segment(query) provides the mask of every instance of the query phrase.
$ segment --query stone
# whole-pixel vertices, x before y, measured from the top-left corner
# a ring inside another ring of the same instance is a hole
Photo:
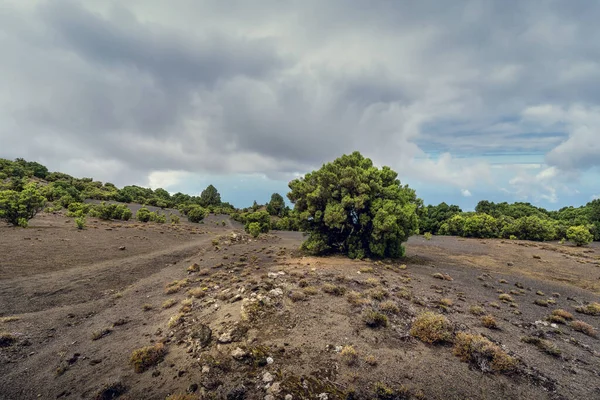
[[[280,383],[281,382],[274,382],[267,390],[267,392],[270,394],[276,395],[280,393],[281,392]]]
[[[265,372],[263,375],[262,379],[264,383],[268,383],[272,382],[274,378],[273,377],[269,372]]]
[[[318,399],[321,400],[328,400],[328,394],[326,393],[321,393],[318,395]]]
[[[231,354],[231,355],[234,359],[239,360],[243,359],[247,354],[244,350],[239,347],[238,347],[232,351]]]
[[[290,394],[288,394],[285,396],[285,400],[292,400],[293,398],[294,397]]]
[[[274,363],[274,359],[271,357],[267,357],[266,360],[269,365]]]
[[[224,344],[231,343],[232,341],[232,333],[233,332],[229,331],[224,333],[218,338],[218,342]]]
[[[277,288],[270,290],[269,293],[271,296],[278,297],[283,296],[283,290],[280,288]]]
[[[192,329],[191,338],[197,340],[201,347],[206,347],[211,342],[212,336],[212,330],[208,326],[204,324],[200,324],[200,325]]]
[[[119,250],[125,250],[126,248],[126,246],[121,246],[120,245]]]

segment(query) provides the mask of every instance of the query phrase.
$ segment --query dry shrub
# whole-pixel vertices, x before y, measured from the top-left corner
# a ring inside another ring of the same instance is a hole
[[[306,301],[307,299],[307,294],[303,291],[295,290],[293,290],[289,292],[289,298],[294,302],[302,301]]]
[[[372,288],[374,289],[369,289],[366,293],[369,297],[373,299],[378,301],[382,301],[389,296],[389,295],[388,291],[382,288]]]
[[[479,316],[484,315],[486,311],[485,310],[483,307],[476,305],[470,307],[469,312],[474,315]]]
[[[365,284],[369,286],[377,286],[381,283],[380,282],[377,278],[371,277],[364,281],[364,285]]]
[[[379,309],[383,312],[387,314],[397,314],[401,311],[397,303],[391,300],[390,300],[382,302],[379,306]]]
[[[451,323],[445,316],[431,312],[424,312],[418,316],[413,323],[410,332],[411,335],[427,343],[433,344],[434,343],[451,342],[453,337],[453,328]]]
[[[198,272],[200,270],[200,266],[196,263],[194,263],[187,268],[187,272],[193,273],[194,272]]]
[[[196,287],[188,290],[187,293],[189,296],[200,299],[206,296],[206,293],[204,289],[200,287]]]
[[[439,273],[433,273],[432,277],[437,279],[449,281],[453,281],[453,279],[450,275],[437,272]]]
[[[168,327],[170,328],[173,328],[179,325],[184,322],[184,315],[183,313],[179,313],[174,315],[169,319],[168,323]]]
[[[499,300],[509,303],[514,302],[514,299],[508,294],[504,293],[499,295]]]
[[[373,309],[369,309],[364,311],[362,315],[363,320],[367,326],[372,328],[387,327],[389,322],[387,316]]]
[[[490,372],[509,373],[516,370],[518,363],[516,359],[510,356],[497,345],[481,335],[475,335],[463,332],[459,332],[456,336],[453,353],[461,359],[474,365],[484,372]]]
[[[135,372],[140,373],[144,372],[151,367],[156,365],[163,360],[166,353],[166,349],[162,343],[157,343],[156,345],[144,347],[134,350],[130,358],[130,364],[132,364]]]
[[[556,309],[552,311],[552,315],[560,317],[568,321],[573,320],[573,314],[565,310],[561,309]]]
[[[325,283],[327,284],[323,285],[322,290],[326,293],[337,296],[342,296],[346,293],[346,288],[342,286],[330,284],[331,283]]]
[[[594,302],[593,302],[584,306],[580,306],[576,308],[576,311],[583,314],[595,316],[600,316],[600,303]]]
[[[525,343],[532,344],[536,346],[539,350],[543,352],[556,357],[560,356],[561,352],[559,348],[555,344],[548,340],[535,336],[528,336],[520,339]]]
[[[491,315],[486,315],[481,318],[482,323],[484,326],[485,327],[491,329],[497,329],[498,327],[498,325],[496,319]]]
[[[351,346],[347,345],[348,346],[344,346],[340,354],[345,364],[352,366],[350,365],[355,365],[358,361],[359,358],[358,353],[354,348],[355,347]]]
[[[570,327],[575,330],[591,337],[597,337],[597,333],[596,329],[592,326],[582,321],[577,320],[572,322],[571,321]]]
[[[371,355],[370,355],[366,357],[365,360],[366,363],[371,366],[377,366],[378,364],[378,362],[375,356]]]
[[[169,299],[164,302],[163,301],[162,307],[163,309],[167,309],[173,307],[176,303],[177,305],[177,300],[173,299]]]
[[[308,286],[303,288],[303,292],[308,295],[314,295],[318,294],[318,289],[314,286]]]

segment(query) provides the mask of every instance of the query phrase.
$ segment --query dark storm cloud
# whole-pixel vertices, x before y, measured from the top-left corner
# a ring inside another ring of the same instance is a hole
[[[483,158],[490,154],[544,154],[551,165],[570,170],[598,165],[598,159],[588,155],[595,149],[591,139],[600,126],[597,116],[600,94],[599,4],[591,2],[531,1],[304,1],[300,2],[202,1],[182,0],[170,3],[151,0],[109,1],[84,1],[10,2],[0,13],[0,74],[6,78],[0,98],[0,156],[47,160],[51,167],[91,165],[90,173],[104,170],[117,175],[116,184],[145,179],[152,171],[238,172],[285,176],[311,168],[343,153],[358,149],[380,163],[386,163],[422,179],[448,183],[461,187],[489,175],[484,163],[461,162],[447,155],[436,161],[427,159],[427,153],[445,152]],[[546,104],[562,111],[563,121],[545,114],[530,118],[526,111]],[[570,111],[576,104],[585,112]]]

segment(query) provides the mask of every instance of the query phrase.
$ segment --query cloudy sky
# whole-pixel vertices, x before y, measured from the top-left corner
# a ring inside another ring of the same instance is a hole
[[[500,0],[496,1],[228,0],[126,0],[44,1],[2,0],[0,16],[0,157],[36,160],[55,170],[125,185],[136,184],[195,194],[212,182],[226,200],[240,206],[267,201],[273,191],[287,193],[287,181],[355,149],[381,165],[389,165],[428,203],[450,202],[471,210],[479,200],[527,201],[553,209],[569,204],[582,205],[600,194],[600,1]]]

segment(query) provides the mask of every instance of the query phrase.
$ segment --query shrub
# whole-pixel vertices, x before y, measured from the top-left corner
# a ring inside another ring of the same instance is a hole
[[[587,305],[583,306],[580,306],[576,307],[576,311],[583,314],[595,316],[600,316],[600,303],[594,302],[592,302]]]
[[[552,315],[555,316],[557,316],[562,318],[565,320],[573,320],[573,314],[565,310],[561,309],[556,309],[552,311]]]
[[[465,218],[464,221],[462,236],[480,238],[491,238],[498,237],[498,224],[495,218],[487,214],[475,214]]]
[[[342,286],[338,286],[331,284],[327,283],[323,286],[322,290],[326,293],[337,296],[342,296],[346,293],[346,288]]]
[[[85,228],[86,224],[86,217],[84,216],[80,216],[82,217],[75,218],[75,223],[77,228],[81,230]]]
[[[570,323],[571,328],[575,330],[583,333],[591,337],[596,337],[597,333],[594,327],[582,321],[577,320]]]
[[[433,236],[430,232],[426,232],[424,235],[424,238],[429,241],[430,240],[431,240]]]
[[[516,359],[508,355],[497,345],[493,343],[488,339],[480,335],[474,335],[463,332],[459,332],[456,336],[455,344],[452,352],[462,360],[473,364],[484,372],[493,372],[508,373],[516,370],[518,363]]]
[[[320,254],[335,252],[345,254],[351,258],[380,257],[398,258],[404,255],[403,243],[409,236],[417,231],[418,224],[417,209],[421,203],[412,189],[401,185],[396,173],[388,167],[376,168],[370,159],[363,157],[358,151],[348,155],[344,155],[323,167],[289,183],[290,191],[288,197],[295,205],[295,211],[298,215],[302,230],[310,235],[303,245],[303,249],[311,253]]]
[[[502,229],[502,237],[506,238],[513,237],[522,240],[543,241],[552,240],[557,237],[557,225],[553,220],[545,219],[535,215],[518,218]]]
[[[247,229],[248,233],[253,237],[256,238],[260,235],[261,231],[260,224],[257,222],[253,222],[249,224],[248,223]]]
[[[491,315],[486,315],[481,318],[482,323],[484,326],[485,327],[489,329],[497,329],[498,327],[498,325],[496,319]]]
[[[558,357],[561,353],[560,349],[553,343],[551,341],[534,336],[528,336],[520,339],[525,343],[532,344],[536,346],[539,350],[553,356]]]
[[[356,364],[359,358],[358,354],[354,347],[348,345],[343,347],[341,352],[340,353],[342,359],[346,364],[351,366]]]
[[[469,312],[474,315],[479,316],[480,316],[485,314],[485,310],[484,308],[480,306],[475,305],[470,307]]]
[[[37,213],[44,209],[47,200],[40,193],[36,184],[31,183],[24,186],[23,190],[19,192],[11,190],[4,190],[0,191],[0,219],[15,226],[27,227],[29,220],[33,218]]]
[[[387,327],[388,325],[388,319],[386,315],[371,309],[364,311],[362,315],[363,320],[367,326],[372,328]]]
[[[176,215],[171,214],[170,216],[170,220],[171,224],[179,224],[180,222],[180,217]]]
[[[567,229],[566,235],[568,240],[574,243],[578,246],[586,245],[592,242],[594,238],[587,227],[583,226],[572,226]]]
[[[271,226],[270,218],[269,214],[265,211],[260,211],[258,212],[248,213],[243,216],[245,227],[246,232],[252,234],[250,230],[250,226],[252,225],[254,230],[258,229],[259,233],[266,233],[270,230]]]
[[[187,212],[188,221],[194,223],[198,223],[200,222],[205,218],[208,213],[208,211],[202,207],[198,205],[191,205]]]
[[[156,345],[144,347],[134,350],[130,358],[130,364],[132,364],[135,372],[140,373],[144,372],[151,367],[156,365],[163,360],[166,353],[166,349],[162,343],[157,343]]]
[[[136,215],[136,219],[140,222],[145,222],[143,223],[150,221],[151,215],[150,211],[145,207],[141,207],[137,212]]]
[[[411,335],[427,343],[434,344],[432,343],[451,342],[453,337],[453,328],[451,323],[445,316],[431,312],[424,312],[418,316],[413,323],[410,332]]]

